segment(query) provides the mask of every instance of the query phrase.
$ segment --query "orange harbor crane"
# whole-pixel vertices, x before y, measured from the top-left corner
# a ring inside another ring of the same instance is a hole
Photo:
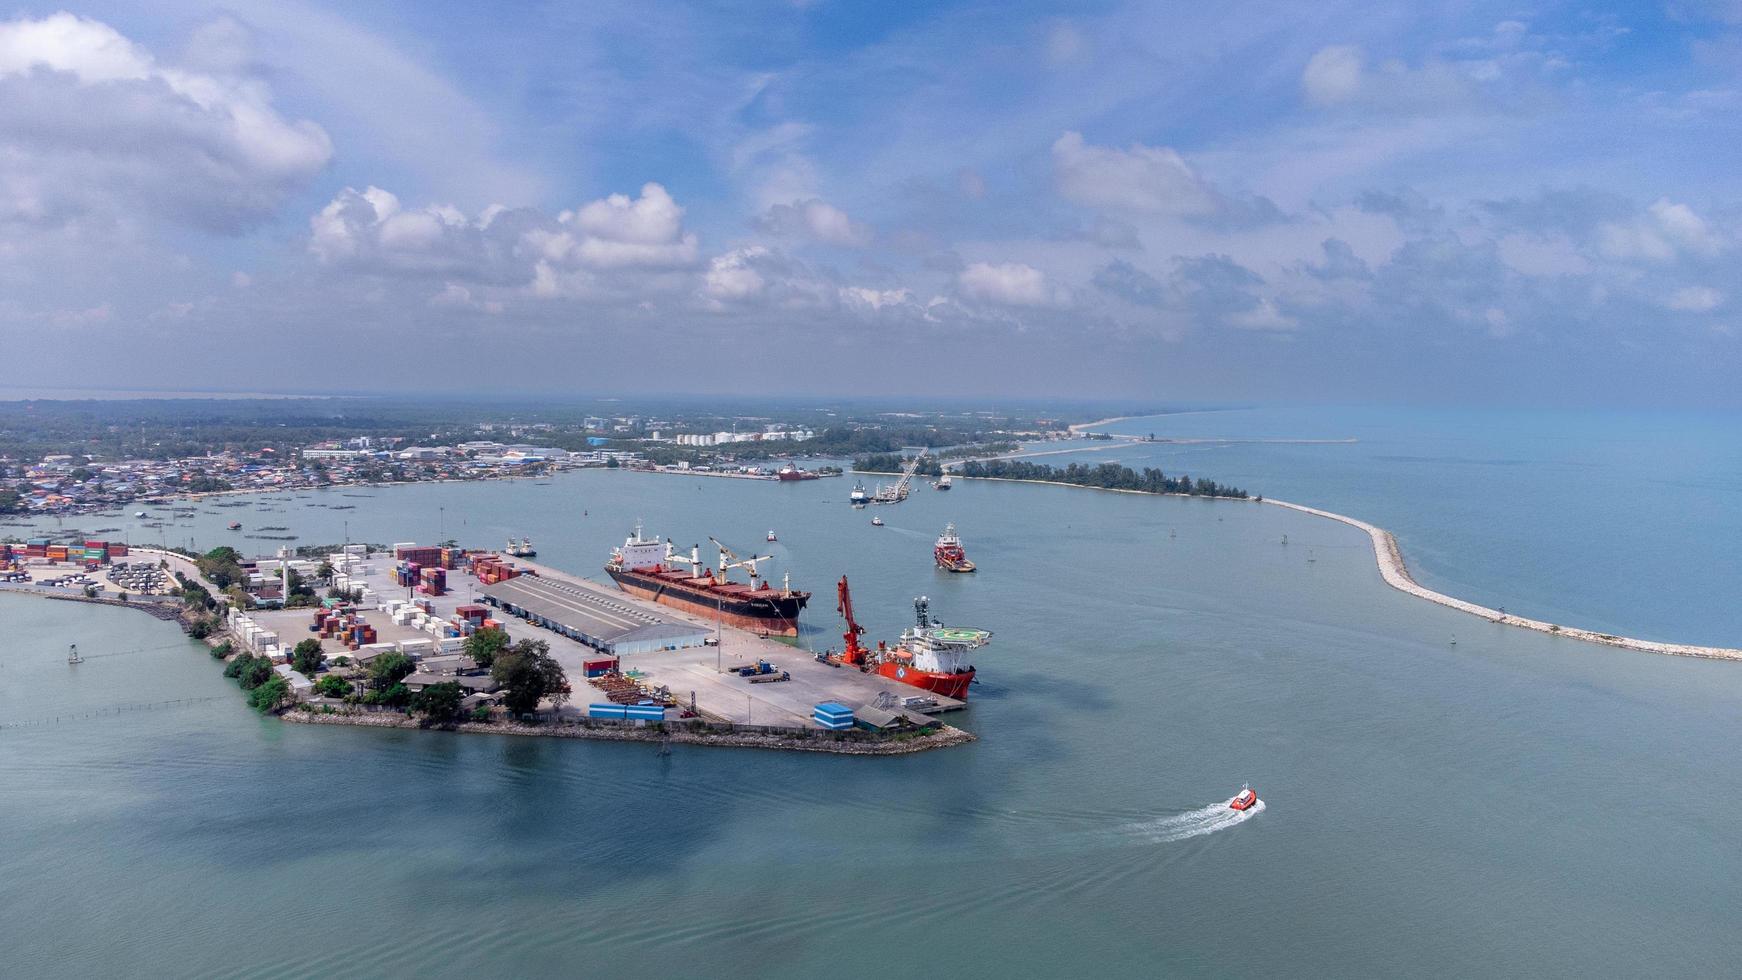
[[[865,629],[854,618],[852,601],[847,577],[843,576],[838,583],[838,612],[843,616],[848,628],[843,635],[845,646],[841,660],[846,664],[864,669],[870,652],[859,643],[859,637],[865,633]]]

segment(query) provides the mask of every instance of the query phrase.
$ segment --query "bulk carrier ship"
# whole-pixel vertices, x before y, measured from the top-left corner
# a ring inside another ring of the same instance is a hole
[[[699,545],[693,546],[688,557],[678,554],[672,542],[644,538],[639,524],[632,535],[611,556],[604,569],[623,592],[768,635],[798,636],[798,616],[810,599],[810,592],[791,590],[789,581],[777,590],[759,575],[758,566],[770,557],[756,555],[740,559],[716,539],[710,538],[719,550],[719,567],[710,570],[699,558]],[[729,574],[733,568],[746,568],[751,581],[747,584],[730,581]]]

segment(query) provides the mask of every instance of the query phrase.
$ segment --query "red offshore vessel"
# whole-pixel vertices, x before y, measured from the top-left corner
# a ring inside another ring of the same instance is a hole
[[[864,647],[859,641],[865,630],[855,621],[847,578],[843,577],[838,584],[838,610],[846,621],[845,650],[840,659],[845,664],[958,700],[967,700],[969,688],[976,675],[976,668],[966,661],[971,653],[988,642],[993,634],[984,630],[946,626],[929,615],[929,599],[922,597],[915,598],[916,624],[903,632],[897,646],[892,648],[879,641],[875,650]]]
[[[934,544],[934,559],[938,567],[947,571],[957,573],[967,573],[976,571],[976,564],[967,558],[954,524],[950,522]]]
[[[676,553],[672,542],[643,538],[640,524],[622,546],[613,552],[604,569],[624,592],[748,629],[772,635],[797,636],[799,615],[810,599],[810,592],[791,590],[789,581],[777,590],[759,575],[758,566],[770,557],[754,555],[741,559],[716,539],[710,538],[719,550],[719,566],[710,570],[699,559],[699,545],[693,546],[688,557]],[[728,575],[733,568],[747,568],[750,583],[731,582]]]

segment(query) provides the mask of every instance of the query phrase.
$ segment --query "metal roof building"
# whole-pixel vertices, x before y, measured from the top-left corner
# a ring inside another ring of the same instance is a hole
[[[710,632],[704,627],[662,618],[616,595],[564,582],[532,576],[521,576],[483,588],[481,595],[486,602],[606,653],[619,656],[703,645]]]

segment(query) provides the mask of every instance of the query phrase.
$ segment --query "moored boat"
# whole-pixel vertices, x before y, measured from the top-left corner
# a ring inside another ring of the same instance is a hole
[[[776,589],[759,575],[759,564],[771,559],[767,556],[738,557],[715,540],[720,550],[719,567],[710,569],[699,558],[699,546],[693,546],[687,557],[677,552],[673,542],[644,538],[641,525],[611,556],[604,569],[623,592],[750,630],[786,636],[798,636],[798,618],[811,593],[791,589],[789,582]],[[748,569],[750,583],[730,581],[729,574],[734,568]]]
[[[865,648],[858,640],[865,630],[855,621],[847,579],[843,577],[838,584],[839,610],[847,624],[846,649],[839,659],[842,663],[947,697],[965,701],[977,670],[968,660],[971,653],[988,642],[993,634],[985,630],[947,626],[929,615],[929,599],[918,596],[914,601],[917,622],[902,633],[896,646],[890,647],[880,641],[875,649]]]

